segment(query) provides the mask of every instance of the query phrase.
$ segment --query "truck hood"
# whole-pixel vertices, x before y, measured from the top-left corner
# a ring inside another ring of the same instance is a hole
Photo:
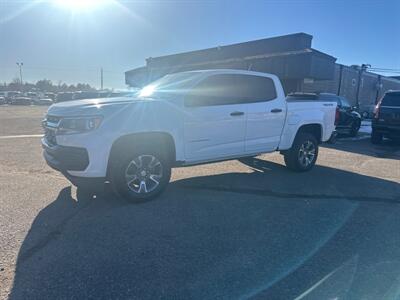
[[[102,112],[116,109],[120,109],[126,106],[139,103],[143,103],[149,101],[153,101],[155,100],[141,99],[130,97],[118,97],[116,98],[108,98],[88,99],[69,101],[58,103],[53,105],[49,107],[48,112],[49,115],[60,116],[73,116],[94,115],[99,114]]]

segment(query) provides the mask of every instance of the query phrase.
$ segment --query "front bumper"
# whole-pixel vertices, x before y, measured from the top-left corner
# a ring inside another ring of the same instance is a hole
[[[400,126],[396,125],[390,125],[380,124],[376,122],[373,122],[372,125],[372,129],[376,132],[383,133],[381,134],[397,138],[400,137]]]
[[[88,167],[89,163],[89,159],[87,150],[85,148],[65,146],[56,145],[50,146],[47,143],[45,139],[42,139],[42,145],[44,150],[44,154],[45,158],[49,165],[59,170],[82,171]]]
[[[100,187],[105,181],[105,177],[86,177],[74,176],[69,173],[69,171],[83,171],[88,167],[89,163],[88,151],[84,148],[55,145],[50,147],[44,138],[42,140],[43,154],[44,158],[49,166],[54,169],[62,173],[70,182],[76,186],[94,188]]]

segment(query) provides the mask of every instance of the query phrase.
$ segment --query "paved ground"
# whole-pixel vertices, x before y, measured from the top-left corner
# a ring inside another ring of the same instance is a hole
[[[60,175],[47,167],[42,159],[38,137],[0,139],[0,299],[23,299],[131,298],[150,299],[202,299],[206,298],[231,299],[254,297],[260,299],[330,299],[346,295],[348,299],[394,299],[398,296],[400,255],[400,145],[386,142],[380,146],[372,146],[366,138],[340,140],[335,146],[322,146],[317,166],[313,171],[303,174],[293,173],[284,168],[281,155],[273,154],[241,161],[232,161],[174,170],[172,183],[162,196],[150,202],[132,205],[108,193],[91,198],[81,194]],[[0,107],[0,135],[40,134],[40,122],[44,108],[24,108]]]
[[[47,106],[24,106],[2,105],[0,108],[0,136],[21,135],[33,134],[37,133],[41,133],[41,122],[47,110]]]

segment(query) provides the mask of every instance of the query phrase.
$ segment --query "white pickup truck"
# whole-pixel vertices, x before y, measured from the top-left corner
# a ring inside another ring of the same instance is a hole
[[[186,166],[256,155],[280,150],[288,167],[296,171],[309,171],[317,160],[319,143],[327,141],[334,130],[336,102],[291,97],[286,99],[279,79],[275,75],[241,70],[204,70],[170,74],[146,86],[134,97],[128,97],[82,100],[59,103],[50,107],[43,123],[45,135],[42,141],[45,159],[50,166],[60,171],[77,187],[94,187],[109,181],[116,192],[133,201],[151,198],[163,191],[170,179],[172,167]]]

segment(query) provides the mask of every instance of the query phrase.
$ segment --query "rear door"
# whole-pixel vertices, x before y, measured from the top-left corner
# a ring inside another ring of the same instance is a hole
[[[234,74],[217,74],[211,75],[200,82],[185,96],[184,103],[185,115],[184,128],[185,156],[187,161],[198,161],[211,160],[244,154],[244,148],[246,117],[246,104],[242,102],[238,95],[238,91]]]
[[[274,80],[269,77],[250,75],[240,75],[240,79],[237,84],[242,92],[242,98],[246,100],[247,106],[246,132],[245,143],[245,153],[268,152],[273,151],[278,147],[285,120],[286,112],[286,106],[283,94],[279,95]]]

